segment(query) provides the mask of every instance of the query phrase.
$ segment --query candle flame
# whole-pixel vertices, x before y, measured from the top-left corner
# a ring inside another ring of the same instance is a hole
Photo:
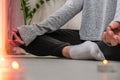
[[[104,65],[108,64],[108,60],[103,60],[103,64],[106,64]]]
[[[19,66],[18,62],[14,61],[12,63],[12,68],[17,70],[18,68],[19,70]]]
[[[0,68],[2,68],[6,66],[6,61],[4,57],[0,57]]]
[[[5,61],[5,58],[4,57],[0,57],[0,62],[3,61],[1,62]]]

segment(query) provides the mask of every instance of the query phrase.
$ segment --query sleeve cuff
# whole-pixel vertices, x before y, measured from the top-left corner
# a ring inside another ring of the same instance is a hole
[[[114,47],[109,43],[105,43],[107,46],[112,47]]]

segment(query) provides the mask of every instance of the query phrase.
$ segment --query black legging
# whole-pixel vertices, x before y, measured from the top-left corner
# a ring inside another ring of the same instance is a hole
[[[51,33],[47,33],[47,34],[40,36],[36,36],[38,37],[27,46],[19,46],[24,49],[28,52],[35,55],[40,56],[45,56],[49,55],[61,57],[65,57],[62,54],[62,49],[66,46],[80,44],[84,42],[84,40],[80,40],[79,31],[79,30],[62,29],[60,29]],[[108,46],[104,43],[101,41],[92,41],[96,43],[97,43],[106,58],[106,59],[113,60],[120,60],[120,46],[112,47]]]

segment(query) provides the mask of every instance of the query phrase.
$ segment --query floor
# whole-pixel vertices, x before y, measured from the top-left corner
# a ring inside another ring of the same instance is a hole
[[[62,59],[54,57],[43,57],[27,56],[10,56],[10,58],[14,59],[20,62],[21,67],[25,70],[24,73],[25,80],[120,80],[120,62],[114,61],[109,61],[109,64],[111,64],[115,71],[113,72],[100,72],[96,69],[98,69],[98,65],[102,63],[100,61],[86,60],[76,60],[66,59]]]

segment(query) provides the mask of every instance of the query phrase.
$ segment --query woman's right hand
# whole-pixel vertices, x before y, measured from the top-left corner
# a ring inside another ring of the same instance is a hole
[[[9,40],[10,45],[14,46],[12,47],[17,47],[21,45],[24,45],[25,44],[23,40],[21,38],[19,34],[19,31],[17,29],[13,29],[12,31],[12,35],[13,39]]]

